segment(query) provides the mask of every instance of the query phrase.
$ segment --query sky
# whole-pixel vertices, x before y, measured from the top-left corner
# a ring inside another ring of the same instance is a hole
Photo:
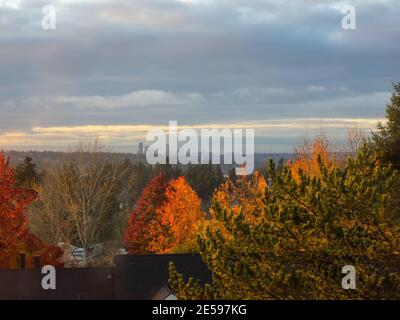
[[[139,141],[143,141],[147,130],[176,120],[182,127],[254,128],[256,133],[256,152],[290,152],[304,135],[324,131],[334,140],[344,141],[348,131],[355,127],[370,132],[385,115],[385,107],[390,97],[393,83],[400,81],[400,1],[394,0],[179,0],[0,0],[0,149],[31,150],[63,150],[82,139],[97,137],[116,151],[134,152]],[[356,30],[343,30],[342,25],[342,7],[349,4],[356,8]],[[56,30],[42,29],[42,7],[51,4],[56,10]]]

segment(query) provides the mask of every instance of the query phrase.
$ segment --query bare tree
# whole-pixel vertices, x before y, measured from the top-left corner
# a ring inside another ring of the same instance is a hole
[[[347,144],[348,148],[348,152],[353,156],[357,153],[361,146],[365,143],[367,139],[367,135],[360,128],[355,125],[352,129],[349,130],[348,135]]]
[[[68,245],[82,247],[85,252],[85,257],[89,257],[89,249],[96,244],[113,240],[116,233],[120,228],[120,223],[123,219],[121,209],[121,180],[124,174],[122,167],[109,153],[102,152],[102,148],[97,140],[93,142],[81,143],[71,149],[60,162],[57,166],[48,171],[39,192],[40,198],[37,204],[32,208],[30,217],[32,228],[37,234],[45,240],[52,243],[63,242]]]

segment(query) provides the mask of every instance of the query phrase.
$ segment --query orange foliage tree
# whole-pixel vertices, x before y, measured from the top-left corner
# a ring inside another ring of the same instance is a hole
[[[125,245],[130,254],[163,253],[167,253],[187,251],[193,251],[195,244],[195,229],[197,222],[205,217],[201,210],[201,201],[197,194],[183,177],[167,182],[165,173],[161,172],[158,176],[154,177],[144,189],[132,212],[128,222],[128,226],[125,232]]]
[[[294,178],[298,183],[300,180],[299,170],[308,176],[313,177],[321,177],[320,165],[320,161],[326,169],[332,168],[337,165],[338,162],[333,153],[329,149],[329,142],[324,135],[319,135],[312,143],[306,139],[303,145],[295,149],[298,154],[298,158],[293,162],[289,164]]]
[[[197,194],[190,186],[183,176],[170,181],[165,193],[166,199],[162,206],[157,211],[157,229],[153,227],[151,230],[162,230],[162,232],[154,235],[150,244],[151,251],[159,253],[186,252],[194,250],[196,246],[195,241],[196,225],[205,218],[205,214],[201,211],[201,201]]]
[[[143,190],[138,200],[134,209],[129,217],[128,224],[124,237],[125,246],[130,254],[141,254],[150,253],[149,243],[156,235],[162,231],[161,226],[157,217],[157,211],[165,201],[165,193],[167,186],[166,174],[162,171],[159,175],[155,176]]]
[[[267,186],[267,182],[263,176],[256,170],[253,175],[236,177],[235,182],[228,180],[214,193],[213,202],[218,202],[220,207],[225,210],[231,210],[238,215],[242,212],[247,222],[252,223],[257,223],[262,214],[262,210],[265,190]],[[214,216],[213,208],[210,208],[211,215]]]
[[[40,256],[40,261],[42,265],[49,264],[59,267],[63,265],[58,261],[62,254],[61,248],[54,246],[47,246],[37,237],[29,232],[28,225],[28,221],[24,213],[25,208],[35,200],[36,196],[36,192],[32,190],[17,188],[15,186],[15,181],[13,169],[5,159],[3,154],[0,153],[0,269],[11,269],[17,267],[17,260],[20,253],[24,253],[26,256],[27,267],[32,267],[33,263],[33,256]]]

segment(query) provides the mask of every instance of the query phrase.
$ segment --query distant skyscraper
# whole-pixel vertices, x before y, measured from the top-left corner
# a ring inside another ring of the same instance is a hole
[[[138,150],[137,154],[140,155],[144,155],[144,144],[141,142],[140,141]]]

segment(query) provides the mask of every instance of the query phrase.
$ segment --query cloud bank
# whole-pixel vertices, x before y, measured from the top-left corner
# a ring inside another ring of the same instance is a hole
[[[167,125],[169,120],[177,120],[182,126],[254,124],[257,128],[259,149],[266,148],[270,151],[290,150],[303,131],[320,125],[343,137],[350,121],[372,130],[375,122],[383,118],[393,82],[399,81],[400,56],[400,2],[393,0],[335,1],[300,0],[296,1],[280,0],[57,0],[51,1],[57,10],[57,30],[46,31],[41,28],[41,9],[48,1],[30,0],[0,0],[0,148],[53,148],[71,143],[87,134],[84,128],[90,128],[121,150],[130,150],[141,137],[137,131],[117,131],[124,127]],[[353,4],[357,10],[357,31],[346,31],[341,28],[342,4]],[[51,128],[81,128],[73,133]],[[289,125],[271,127],[275,121]],[[104,132],[103,127],[115,129]]]

